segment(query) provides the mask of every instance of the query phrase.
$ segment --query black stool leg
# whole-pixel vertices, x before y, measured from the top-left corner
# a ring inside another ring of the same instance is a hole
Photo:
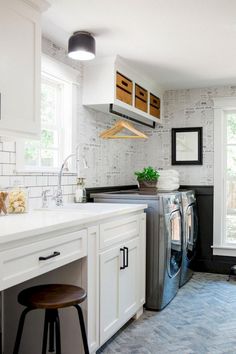
[[[19,353],[19,349],[24,326],[25,318],[28,312],[29,312],[34,309],[27,308],[25,309],[24,309],[21,315],[18,328],[15,344],[13,352],[13,354],[17,354]]]
[[[55,324],[54,320],[51,319],[49,325],[49,352],[54,352],[54,324]]]
[[[44,324],[43,339],[42,350],[42,354],[46,354],[47,352],[47,347],[48,331],[49,322],[50,318],[49,315],[48,310],[45,310],[45,317]]]
[[[85,327],[83,315],[81,307],[79,305],[75,305],[73,306],[77,309],[79,317],[81,331],[83,343],[84,349],[85,354],[89,354],[89,350],[88,345],[86,332]]]
[[[58,312],[58,310],[56,310],[55,313],[55,321],[56,337],[56,354],[61,354],[61,346],[60,329],[60,322]]]

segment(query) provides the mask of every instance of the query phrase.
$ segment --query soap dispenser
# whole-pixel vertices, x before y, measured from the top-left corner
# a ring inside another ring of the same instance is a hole
[[[75,203],[85,203],[86,201],[86,195],[85,182],[85,178],[80,177],[78,178],[77,179],[77,183],[75,192],[75,196],[74,199]]]

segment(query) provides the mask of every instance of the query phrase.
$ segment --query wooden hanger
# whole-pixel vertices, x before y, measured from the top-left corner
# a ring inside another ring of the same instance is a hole
[[[105,131],[100,134],[100,137],[104,139],[148,139],[148,136],[134,127],[133,124],[123,120],[119,120],[119,121],[115,123],[115,125],[111,128]],[[126,129],[130,131],[136,135],[115,135],[118,133],[122,131],[124,129]]]

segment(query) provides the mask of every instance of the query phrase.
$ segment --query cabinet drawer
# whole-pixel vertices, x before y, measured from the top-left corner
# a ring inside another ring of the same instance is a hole
[[[137,84],[135,84],[135,96],[146,102],[147,102],[147,90],[143,88]]]
[[[43,241],[36,242],[20,247],[18,247],[8,251],[2,252],[0,256],[1,260],[1,269],[0,278],[1,290],[27,280],[34,277],[45,273],[56,268],[81,258],[87,255],[87,230],[84,229],[79,231],[47,239]],[[57,254],[53,257],[54,252]],[[43,256],[42,260],[38,259]]]
[[[133,88],[133,84],[131,80],[117,72],[116,75],[116,86],[117,86],[126,91],[130,93],[131,94],[132,94]]]
[[[150,93],[150,105],[156,107],[156,108],[160,108],[160,99],[156,96]]]
[[[149,110],[150,115],[151,115],[159,119],[160,119],[160,99],[156,96],[150,93],[150,112]]]
[[[131,216],[127,218],[121,219],[106,223],[100,225],[100,244],[99,242],[100,249],[103,249],[119,242],[121,242],[131,238],[136,237],[139,235],[139,217],[135,215],[136,216]]]
[[[145,112],[147,112],[147,97],[148,93],[146,89],[143,88],[137,84],[135,84],[135,107]]]
[[[146,102],[141,99],[137,97],[135,97],[135,107],[145,112],[147,112],[147,102]]]
[[[131,105],[132,105],[132,94],[128,92],[124,91],[124,90],[117,86],[116,89],[116,98],[123,102],[128,104]]]
[[[160,118],[160,109],[152,106],[150,106],[150,113],[149,111],[150,115],[151,115],[157,118]]]

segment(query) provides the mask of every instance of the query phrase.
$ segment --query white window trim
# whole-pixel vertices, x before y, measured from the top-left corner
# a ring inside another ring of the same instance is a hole
[[[225,192],[226,188],[226,164],[225,153],[221,146],[226,146],[225,144],[226,134],[225,129],[225,125],[223,122],[224,116],[224,112],[232,110],[236,110],[236,97],[223,97],[219,98],[215,98],[214,101],[214,211],[213,246],[213,255],[224,256],[236,256],[236,243],[226,243],[224,239],[225,224],[226,210],[226,197]]]
[[[71,136],[67,137],[70,141],[72,137],[72,146],[70,151],[66,151],[65,156],[75,151],[76,145],[76,134],[77,130],[76,117],[76,88],[80,85],[79,80],[79,75],[78,71],[67,65],[54,59],[49,56],[42,54],[42,73],[46,76],[53,77],[57,80],[63,81],[71,86],[71,92],[73,99],[72,101],[73,103],[71,107],[65,107],[71,116],[72,127],[71,130]],[[16,174],[27,173],[59,173],[60,165],[56,168],[42,167],[30,168],[24,165],[24,144],[22,139],[18,139],[16,142]],[[69,171],[65,171],[66,174],[77,174],[76,167],[76,162],[72,161],[69,165]],[[63,160],[66,156],[61,159]]]

